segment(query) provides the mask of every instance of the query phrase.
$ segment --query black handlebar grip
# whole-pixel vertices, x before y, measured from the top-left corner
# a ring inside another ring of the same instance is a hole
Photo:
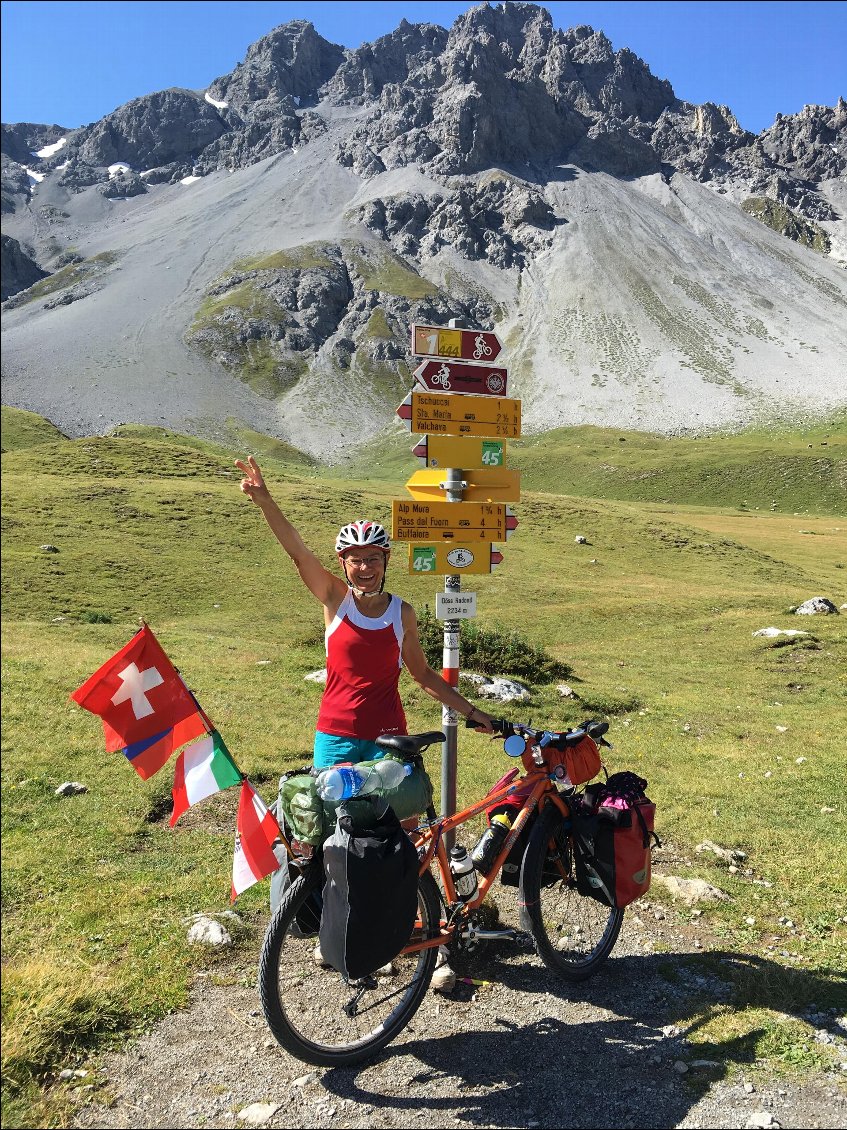
[[[510,723],[504,719],[500,718],[491,718],[492,727],[496,733],[500,733],[504,737],[509,736],[514,731]],[[465,728],[472,729],[477,729],[481,724],[466,718],[465,723]]]

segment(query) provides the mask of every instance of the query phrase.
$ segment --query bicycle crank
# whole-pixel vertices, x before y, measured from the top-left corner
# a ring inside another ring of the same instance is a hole
[[[473,950],[480,942],[497,940],[514,941],[519,940],[523,932],[512,928],[505,927],[497,929],[491,929],[479,928],[471,923],[462,930],[460,936],[460,943],[466,950]]]

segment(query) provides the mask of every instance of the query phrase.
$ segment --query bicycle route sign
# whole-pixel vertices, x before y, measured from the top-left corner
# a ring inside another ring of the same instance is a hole
[[[424,360],[414,371],[413,375],[417,382],[429,390],[501,397],[505,397],[507,393],[508,372],[505,368],[494,367],[447,360]]]
[[[445,501],[429,502],[394,500],[392,504],[392,536],[396,541],[425,542],[452,540],[464,542],[478,541],[485,542],[506,540],[519,523],[508,507],[502,504],[469,502],[454,503]]]
[[[506,441],[498,439],[488,439],[465,436],[461,437],[438,435],[423,435],[411,452],[428,468],[446,468],[450,467],[465,468],[486,468],[503,467],[506,463]]]
[[[442,544],[433,543],[409,544],[408,572],[413,575],[430,574],[487,574],[493,572],[495,567],[503,561],[503,555],[489,542],[471,542],[461,543],[448,541]]]
[[[521,400],[459,394],[446,394],[412,391],[398,407],[396,413],[413,432],[495,438],[515,438],[521,435]]]
[[[412,352],[415,356],[450,358],[481,362],[493,362],[502,350],[502,346],[496,334],[490,331],[438,327],[413,323],[411,327]]]

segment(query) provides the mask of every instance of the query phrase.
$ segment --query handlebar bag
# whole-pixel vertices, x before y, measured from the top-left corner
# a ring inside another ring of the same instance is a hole
[[[323,862],[325,879],[319,941],[323,958],[348,981],[358,980],[371,974],[391,961],[402,949],[411,935],[417,915],[418,855],[390,805],[384,805],[381,815],[374,814],[369,827],[361,827],[361,813],[355,818],[347,811],[346,802],[339,806],[336,828],[323,847]]]
[[[579,786],[593,779],[601,771],[602,763],[598,746],[592,738],[586,734],[577,744],[558,747],[555,739],[543,751],[544,760],[552,772],[560,765],[564,768],[574,786]],[[527,742],[527,746],[522,758],[524,766],[529,773],[534,766],[531,742]]]
[[[559,765],[563,765],[573,785],[578,786],[590,781],[600,772],[602,764],[598,746],[592,738],[587,735],[574,746],[566,746],[563,750],[556,749],[548,754],[545,750],[546,759],[552,770]]]

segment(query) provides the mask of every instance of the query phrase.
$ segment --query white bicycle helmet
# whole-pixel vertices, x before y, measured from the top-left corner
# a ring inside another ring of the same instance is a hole
[[[385,529],[381,524],[368,520],[359,520],[342,527],[337,536],[335,546],[336,553],[343,553],[349,549],[358,547],[375,546],[387,552],[390,548],[390,540]]]

